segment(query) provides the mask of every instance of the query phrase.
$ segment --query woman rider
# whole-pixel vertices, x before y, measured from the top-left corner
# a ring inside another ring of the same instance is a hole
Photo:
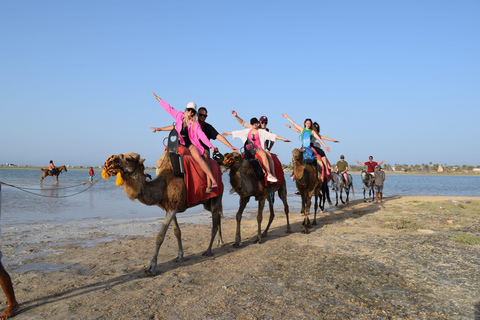
[[[188,148],[193,158],[200,166],[207,176],[207,185],[206,192],[211,193],[213,188],[217,188],[217,183],[210,169],[202,155],[204,152],[204,148],[200,142],[200,140],[210,149],[215,149],[208,139],[205,135],[196,119],[196,104],[193,102],[189,102],[186,107],[184,113],[176,110],[152,92],[152,93],[159,102],[162,107],[175,119],[175,127],[179,135],[179,142],[187,148]]]
[[[287,142],[290,141],[279,136],[265,130],[259,130],[259,122],[257,118],[252,118],[250,121],[251,128],[248,128],[244,130],[235,131],[231,132],[222,132],[226,136],[231,134],[233,138],[240,138],[244,143],[248,140],[253,144],[255,153],[259,155],[267,172],[267,181],[272,182],[277,182],[278,180],[275,176],[275,168],[273,160],[270,153],[264,151],[265,141],[269,140],[274,142],[277,139]]]
[[[317,122],[318,130],[312,124],[312,120],[308,118],[304,121],[304,126],[303,128],[290,119],[286,113],[281,114],[290,122],[293,126],[286,124],[287,127],[301,134],[303,139],[304,132],[310,133],[311,142],[310,146],[315,149],[315,150],[320,157],[322,163],[322,167],[326,169],[322,171],[321,181],[325,180],[324,179],[324,175],[328,179],[331,175],[331,166],[328,161],[325,154],[321,148],[320,149],[320,144],[324,146],[327,151],[330,152],[330,148],[323,142],[323,139],[335,142],[340,142],[324,136],[319,136],[319,127]]]

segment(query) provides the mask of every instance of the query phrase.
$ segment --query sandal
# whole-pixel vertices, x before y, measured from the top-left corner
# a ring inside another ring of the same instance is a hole
[[[212,193],[213,192],[212,187],[207,187],[205,193]]]
[[[213,183],[211,187],[211,188],[215,188],[218,187],[217,183]]]

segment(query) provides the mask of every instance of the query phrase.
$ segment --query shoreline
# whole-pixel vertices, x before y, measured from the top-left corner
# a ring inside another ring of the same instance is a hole
[[[435,172],[415,172],[411,171],[407,172],[391,171],[383,171],[387,174],[400,175],[423,175],[454,176],[480,176],[480,172],[441,172],[443,173]],[[42,168],[46,170],[47,166],[13,166],[15,167],[0,166],[0,170],[5,169],[11,169],[15,170],[19,169],[32,170],[39,170]],[[86,166],[84,167],[69,167],[68,170],[85,170],[87,171],[91,168]],[[290,169],[284,169],[284,174],[290,174],[294,171]],[[94,165],[94,170],[102,172],[102,167],[97,166],[96,168]],[[361,174],[361,171],[349,171],[350,174]],[[155,167],[147,167],[146,170],[149,171],[155,171]]]
[[[455,241],[458,236],[477,236],[480,229],[480,197],[414,196],[384,197],[384,203],[366,203],[361,199],[351,201],[350,205],[340,205],[317,216],[318,225],[311,228],[309,234],[301,234],[303,217],[297,207],[291,207],[290,220],[293,232],[287,235],[285,216],[282,210],[277,211],[269,233],[261,244],[255,244],[257,225],[256,219],[241,219],[241,248],[233,248],[236,225],[235,219],[222,219],[224,246],[213,245],[213,257],[203,257],[210,235],[210,225],[180,223],[186,262],[172,262],[177,255],[177,243],[170,226],[158,257],[157,277],[145,277],[143,271],[153,254],[156,234],[124,237],[90,246],[84,246],[56,240],[59,250],[24,260],[16,267],[23,267],[25,271],[15,272],[12,264],[8,267],[20,306],[16,319],[46,318],[53,319],[79,318],[86,319],[180,319],[259,319],[311,318],[334,319],[355,317],[359,319],[386,318],[417,319],[421,318],[452,319],[474,318],[480,311],[480,293],[477,284],[480,279],[476,262],[480,260],[480,246]],[[15,243],[3,248],[4,259],[15,252]],[[48,272],[40,272],[27,266],[45,267]],[[263,229],[269,216],[264,210]]]

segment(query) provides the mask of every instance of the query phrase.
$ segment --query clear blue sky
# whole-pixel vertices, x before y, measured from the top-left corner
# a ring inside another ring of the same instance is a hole
[[[152,90],[180,111],[190,100],[209,109],[208,121],[220,132],[242,129],[231,114],[233,108],[247,121],[252,117],[268,116],[270,129],[293,143],[277,142],[273,149],[284,163],[290,162],[292,149],[300,145],[297,134],[285,127],[284,112],[301,125],[306,117],[320,122],[322,134],[340,140],[338,144],[328,143],[332,150],[328,156],[334,164],[342,153],[348,162],[368,160],[368,155],[391,164],[418,164],[427,163],[480,165],[480,19],[480,0],[443,1],[439,0],[415,1],[207,1],[0,1],[0,8],[0,115],[0,163],[47,165],[51,158],[58,165],[100,165],[112,154],[138,152],[151,167],[163,151],[162,141],[167,133],[151,133],[150,126],[168,126],[173,120],[158,104],[151,94]],[[222,153],[229,151],[221,142],[213,141]],[[240,140],[230,140],[235,146],[240,147]]]

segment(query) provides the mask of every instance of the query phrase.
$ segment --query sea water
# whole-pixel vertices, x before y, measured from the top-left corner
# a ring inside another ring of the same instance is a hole
[[[88,170],[70,170],[59,175],[59,184],[56,186],[54,177],[46,177],[41,186],[39,180],[42,175],[39,169],[0,169],[1,195],[1,222],[2,230],[0,247],[4,254],[3,260],[5,264],[17,264],[26,257],[31,258],[55,251],[60,244],[74,244],[82,246],[92,245],[130,235],[153,236],[158,230],[166,213],[157,206],[147,206],[127,198],[122,188],[115,185],[115,176],[108,181],[101,179],[99,170],[92,183],[88,181]],[[384,189],[384,197],[405,195],[428,196],[480,196],[480,176],[402,175],[387,174]],[[230,186],[228,174],[224,172],[222,179],[225,185],[223,197],[224,218],[234,218],[238,209],[239,199],[237,193],[230,194]],[[179,223],[194,223],[211,224],[211,214],[200,205],[177,215]],[[299,212],[301,206],[300,197],[294,194],[296,190],[295,183],[285,174],[288,193],[287,199],[291,212]],[[352,174],[355,194],[350,196],[354,199],[364,199],[360,174]],[[245,219],[256,217],[257,203],[252,196],[244,214]],[[283,204],[277,196],[275,202],[275,212],[283,212]],[[154,171],[147,171],[154,177]],[[331,199],[336,196],[331,191]]]

